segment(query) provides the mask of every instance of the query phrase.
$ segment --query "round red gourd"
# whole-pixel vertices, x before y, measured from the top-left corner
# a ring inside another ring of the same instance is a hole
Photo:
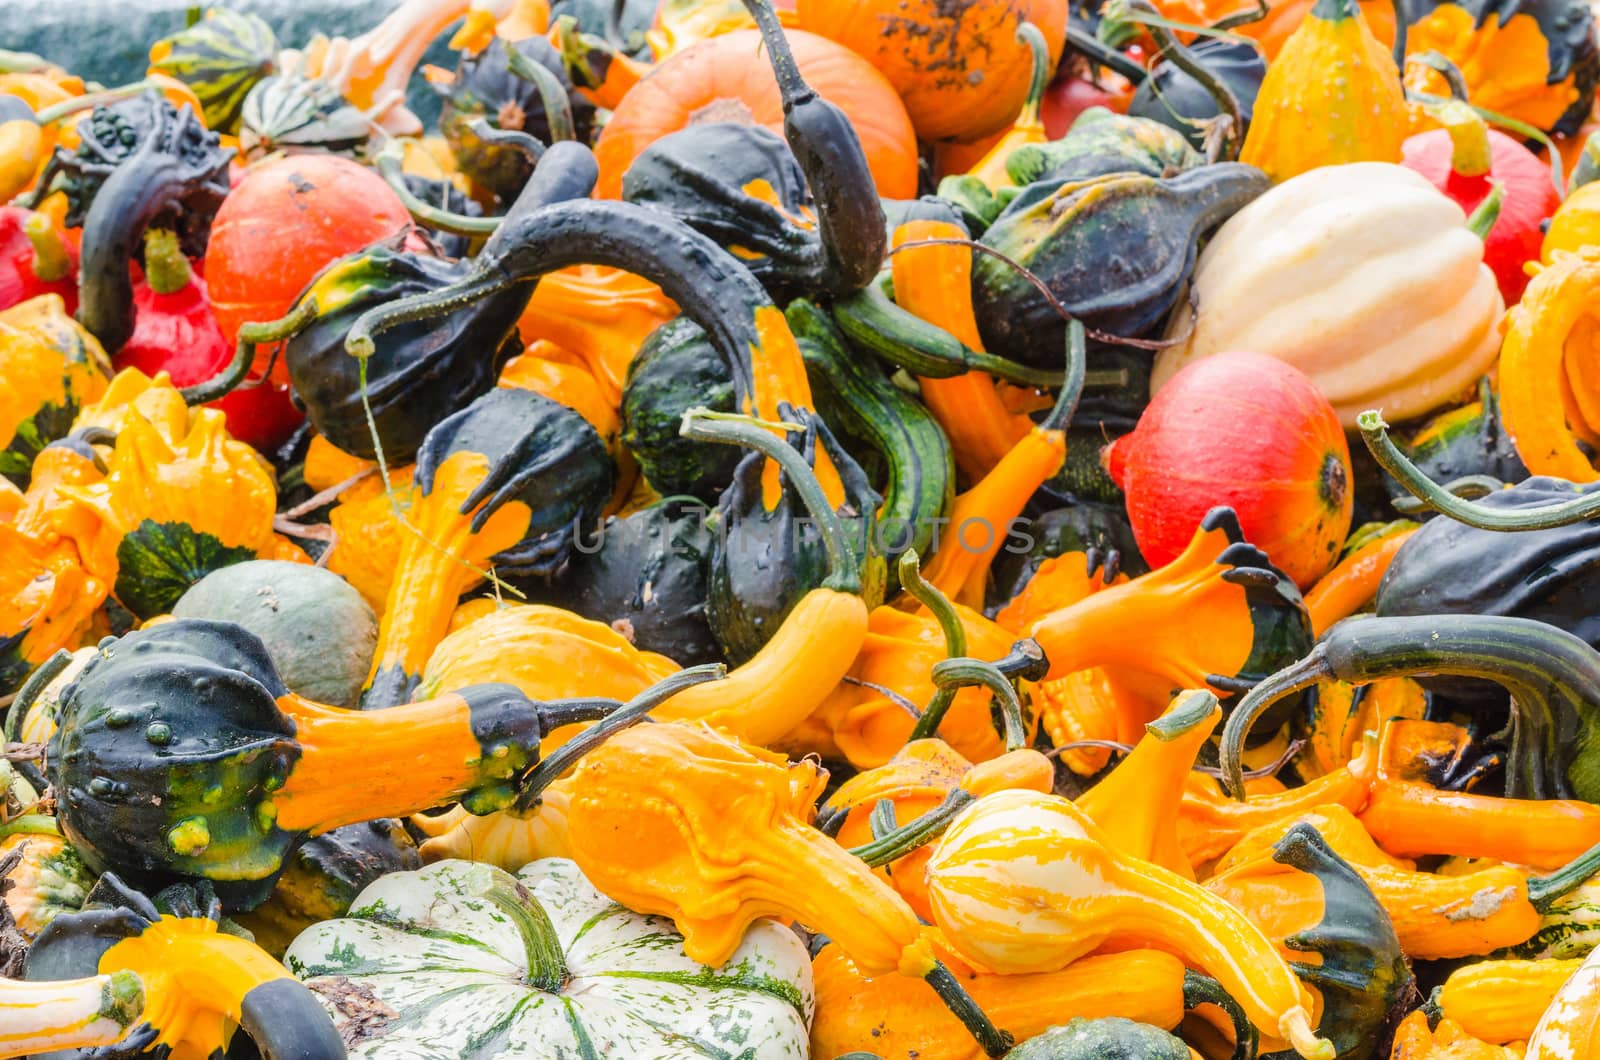
[[[1496,130],[1488,130],[1489,168],[1487,173],[1460,172],[1473,169],[1445,129],[1436,129],[1410,136],[1404,143],[1402,164],[1421,175],[1470,214],[1488,197],[1495,182],[1501,182],[1503,198],[1499,216],[1485,238],[1484,260],[1494,274],[1507,306],[1516,304],[1530,280],[1523,270],[1524,263],[1539,258],[1543,234],[1541,226],[1561,204],[1549,166],[1515,139]]]
[[[1335,564],[1352,519],[1352,471],[1346,438],[1334,409],[1305,373],[1274,358],[1252,353],[1223,353],[1192,363],[1172,378],[1153,398],[1133,432],[1108,446],[1103,456],[1109,475],[1125,491],[1127,510],[1139,549],[1152,567],[1164,565],[1184,551],[1205,513],[1220,504],[1234,508],[1247,539],[1267,552],[1275,564],[1305,589]]]
[[[243,323],[274,321],[285,314],[308,283],[327,263],[399,232],[411,223],[404,205],[376,172],[346,158],[322,153],[283,158],[252,168],[225,199],[214,220],[206,256],[212,305],[225,340],[232,346]],[[268,345],[256,350],[256,371],[264,369],[274,350]],[[287,383],[287,370],[280,356],[271,372],[274,381]]]
[[[176,387],[187,387],[217,376],[233,358],[234,345],[223,336],[207,298],[206,282],[197,271],[190,271],[180,258],[164,268],[171,281],[159,285],[175,289],[159,291],[142,275],[135,280],[134,301],[136,314],[133,334],[113,358],[116,369],[135,368],[150,376],[164,370]],[[252,378],[246,384],[207,406],[224,412],[230,434],[264,452],[280,446],[303,420],[303,415],[293,406],[288,386]]]

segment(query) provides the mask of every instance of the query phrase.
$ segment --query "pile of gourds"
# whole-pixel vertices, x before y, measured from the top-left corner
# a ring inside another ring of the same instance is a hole
[[[367,32],[282,45],[261,17],[213,6],[152,45],[144,78],[106,88],[21,51],[0,56],[0,1057],[680,1057],[1600,1060],[1600,315],[1600,136],[1587,139],[1600,71],[1596,18],[1580,0],[1256,0],[858,0],[406,0]],[[428,130],[406,98],[425,49],[447,33],[457,66],[419,70],[443,106]]]

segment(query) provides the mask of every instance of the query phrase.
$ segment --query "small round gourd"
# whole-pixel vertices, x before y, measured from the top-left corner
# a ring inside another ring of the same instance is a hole
[[[1023,1043],[1006,1054],[1006,1060],[1189,1060],[1189,1049],[1181,1040],[1158,1028],[1123,1018],[1110,1017],[1098,1019],[1077,1018],[1064,1026],[1054,1028]]]
[[[334,706],[354,707],[369,671],[377,640],[377,619],[371,607],[345,579],[323,568],[276,560],[254,560],[227,566],[202,578],[179,599],[172,612],[175,617],[207,619],[237,623],[261,639],[286,686],[300,696]]]

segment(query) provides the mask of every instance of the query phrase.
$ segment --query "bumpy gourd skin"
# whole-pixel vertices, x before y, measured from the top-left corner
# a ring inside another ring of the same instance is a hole
[[[250,908],[266,898],[287,856],[310,835],[356,821],[414,812],[460,799],[481,812],[511,802],[516,781],[536,760],[542,720],[526,698],[508,686],[478,686],[431,702],[401,707],[381,716],[320,706],[287,693],[259,640],[233,624],[174,619],[105,644],[62,696],[59,727],[50,744],[47,773],[58,793],[60,827],[89,865],[99,871],[116,868],[135,880],[156,883],[180,877],[212,878],[231,908]],[[400,761],[415,762],[415,769],[395,770]]]
[[[928,887],[935,920],[956,951],[977,967],[1008,974],[1056,971],[1110,941],[1134,942],[1169,949],[1218,979],[1256,1025],[1270,1035],[1287,1039],[1307,1060],[1334,1060],[1333,1044],[1314,1035],[1299,981],[1262,932],[1241,913],[1175,873],[1111,850],[1097,826],[1069,801],[1053,795],[1013,790],[987,795],[960,817],[939,842],[928,865]]]

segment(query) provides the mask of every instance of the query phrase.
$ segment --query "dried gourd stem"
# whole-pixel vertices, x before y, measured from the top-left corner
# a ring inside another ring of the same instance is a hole
[[[1560,503],[1520,509],[1494,508],[1457,497],[1431,479],[1398,448],[1389,436],[1380,411],[1369,410],[1358,416],[1358,426],[1364,442],[1377,463],[1426,507],[1475,528],[1496,531],[1519,531],[1551,529],[1586,521],[1600,515],[1600,492],[1591,493]]]
[[[923,577],[920,568],[920,559],[915,549],[909,549],[899,557],[897,572],[902,588],[930,612],[938,623],[945,641],[946,658],[965,657],[967,650],[966,630],[954,606],[947,596]],[[937,689],[927,708],[917,713],[918,721],[907,740],[912,741],[934,737],[956,694],[955,687]]]
[[[281,516],[291,519],[296,519],[335,502],[343,492],[377,474],[377,467],[368,467],[315,494],[307,500],[280,513]]]
[[[884,697],[915,720],[921,719],[924,713],[922,709],[898,692],[881,684],[869,681],[846,673],[840,680],[844,683],[866,688]]]
[[[1148,76],[1148,71],[1124,53],[1102,42],[1093,34],[1081,28],[1069,24],[1066,34],[1066,46],[1089,59],[1097,65],[1106,67],[1136,86],[1144,82]]]
[[[1135,750],[1133,745],[1113,740],[1091,739],[1082,739],[1061,744],[1044,752],[1047,758],[1057,758],[1063,752],[1084,749],[1106,749],[1125,756]],[[1304,739],[1296,739],[1290,743],[1280,755],[1270,763],[1252,770],[1244,771],[1241,775],[1244,780],[1255,780],[1274,776],[1300,753],[1308,742]],[[1223,771],[1216,767],[1195,764],[1190,767],[1190,771],[1218,779],[1222,779]]]
[[[406,208],[413,219],[431,228],[463,236],[474,236],[492,233],[499,227],[500,218],[472,217],[429,204],[414,194],[406,184],[403,168],[403,148],[398,140],[391,139],[374,159],[374,167]]]
[[[1326,658],[1324,645],[1317,645],[1308,656],[1261,681],[1236,704],[1225,725],[1219,747],[1220,778],[1225,791],[1236,800],[1244,801],[1246,797],[1242,759],[1244,744],[1254,723],[1275,703],[1287,696],[1303,690],[1335,676]]]
[[[1472,104],[1468,98],[1468,86],[1459,68],[1448,58],[1437,51],[1427,50],[1406,57],[1401,70],[1414,61],[1442,75],[1453,99],[1467,104],[1483,120],[1513,133],[1526,140],[1533,140],[1543,146],[1551,169],[1551,177],[1558,199],[1565,199],[1567,191],[1565,184],[1564,161],[1560,151],[1547,133],[1538,127],[1500,113]],[[1405,93],[1407,100],[1427,106],[1445,103],[1446,99],[1424,92],[1406,89]],[[1405,23],[1401,19],[1398,24],[1403,27]],[[1396,37],[1405,36],[1401,31]]]
[[[490,126],[486,118],[478,117],[468,121],[467,128],[484,143],[496,146],[510,147],[521,152],[530,164],[537,165],[547,149],[545,144],[530,134],[519,130],[501,129]],[[497,223],[504,218],[496,218]]]
[[[1228,31],[1240,26],[1252,24],[1261,21],[1270,13],[1270,5],[1264,0],[1255,0],[1255,8],[1238,12],[1218,19],[1211,23],[1210,28],[1215,31]]]
[[[940,245],[964,246],[998,260],[1014,270],[1039,291],[1054,311],[1065,321],[1071,322],[1077,319],[1053,293],[1044,281],[1024,265],[1002,252],[973,240],[950,237],[936,237],[903,242],[889,251],[889,256],[913,248]],[[1193,317],[1182,335],[1167,339],[1140,339],[1114,335],[1085,325],[1084,330],[1087,337],[1101,343],[1127,346],[1140,349],[1155,351],[1177,346],[1187,342],[1193,327]]]
[[[960,813],[975,800],[971,794],[959,787],[950,791],[938,806],[907,823],[875,837],[872,842],[850,849],[850,853],[875,868],[888,864],[939,838]],[[886,800],[880,805],[886,805],[893,809],[893,803]]]
[[[1236,158],[1244,129],[1242,111],[1237,97],[1226,83],[1191,54],[1177,39],[1147,0],[1134,0],[1129,6],[1129,19],[1141,22],[1149,30],[1161,53],[1177,68],[1187,74],[1207,92],[1217,104],[1220,111],[1228,119],[1229,125],[1223,134],[1223,155],[1227,158]]]
[[[256,347],[261,344],[286,341],[311,324],[317,317],[318,310],[315,298],[307,298],[276,321],[247,323],[240,327],[234,357],[218,375],[199,383],[179,389],[179,394],[187,405],[193,406],[207,404],[226,396],[244,382],[253,363]]]

